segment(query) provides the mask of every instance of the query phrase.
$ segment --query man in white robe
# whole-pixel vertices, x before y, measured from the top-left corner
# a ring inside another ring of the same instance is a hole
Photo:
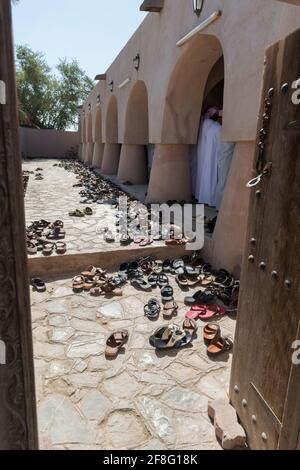
[[[211,108],[206,115],[200,129],[198,142],[196,151],[197,155],[197,169],[195,191],[195,196],[199,203],[205,204],[210,206],[215,207],[217,203],[218,162],[218,151],[221,139],[221,134],[222,126],[217,122],[218,110],[214,108]]]

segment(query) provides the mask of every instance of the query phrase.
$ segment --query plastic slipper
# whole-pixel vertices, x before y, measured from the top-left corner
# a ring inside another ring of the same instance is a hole
[[[46,290],[46,286],[43,280],[39,278],[32,278],[30,282],[33,287],[33,289],[37,291],[38,292],[45,292]]]
[[[146,305],[144,307],[144,313],[147,318],[154,319],[158,318],[161,308],[159,301],[155,299],[150,299]]]
[[[207,349],[207,353],[209,357],[214,357],[224,352],[230,351],[232,349],[233,345],[233,344],[232,340],[226,337],[216,337],[210,344]]]
[[[205,313],[206,309],[206,307],[204,306],[198,305],[200,306],[195,306],[190,309],[185,315],[188,318],[196,320],[198,319],[200,314]]]
[[[28,254],[32,255],[37,254],[37,245],[30,241],[27,241],[27,250]]]
[[[137,289],[146,291],[150,290],[152,286],[146,281],[142,278],[135,278],[131,280],[131,285]]]
[[[165,285],[167,286],[162,287],[161,292],[161,296],[163,301],[169,301],[173,300],[174,293],[173,288],[169,285]]]
[[[69,216],[72,217],[84,217],[85,215],[81,210],[77,209],[74,211],[69,212]]]
[[[207,320],[211,319],[215,317],[222,316],[226,314],[226,311],[224,307],[216,305],[210,305],[205,307],[205,311],[200,313],[198,317],[199,319],[203,320]]]
[[[106,242],[111,243],[115,241],[115,238],[111,230],[107,230],[104,235],[104,238]]]
[[[216,301],[216,296],[214,292],[210,290],[205,290],[207,291],[197,291],[193,296],[189,296],[185,297],[184,302],[189,305],[206,304],[204,305],[212,304]]]
[[[139,246],[144,247],[145,247],[152,244],[153,243],[153,239],[148,237],[145,238],[145,239],[140,242]]]
[[[148,278],[148,282],[151,286],[153,288],[157,287],[158,281],[158,275],[157,273],[154,273],[150,274]]]
[[[106,356],[112,358],[117,356],[119,352],[122,347],[128,340],[129,336],[129,332],[126,330],[118,330],[120,331],[116,331],[110,335],[106,342],[106,346],[105,353]]]
[[[158,284],[160,288],[164,287],[168,285],[169,285],[169,281],[167,276],[165,275],[167,274],[162,273],[158,275]]]
[[[171,263],[169,259],[167,259],[163,261],[162,267],[162,271],[165,273],[169,273],[171,268]]]

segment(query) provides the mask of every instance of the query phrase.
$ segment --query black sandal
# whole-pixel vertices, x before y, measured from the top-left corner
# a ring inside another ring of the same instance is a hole
[[[146,317],[151,319],[155,319],[158,318],[161,308],[159,301],[158,301],[155,299],[150,299],[146,305],[144,307],[144,312]]]

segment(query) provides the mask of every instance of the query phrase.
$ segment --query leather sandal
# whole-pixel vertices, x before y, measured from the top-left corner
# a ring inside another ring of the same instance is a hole
[[[81,292],[83,290],[84,282],[85,284],[85,279],[82,275],[78,275],[73,278],[72,283],[73,291],[76,292]]]
[[[208,356],[214,357],[224,352],[230,351],[232,349],[233,345],[233,344],[232,340],[226,337],[216,337],[215,339],[211,341],[210,345],[208,346],[207,351]]]
[[[67,250],[66,243],[62,242],[57,242],[55,245],[56,249],[56,253],[58,254],[62,254],[66,253]]]
[[[113,358],[117,356],[119,352],[122,347],[128,340],[129,336],[129,332],[126,330],[119,330],[111,334],[107,340],[106,345],[105,353],[106,357],[108,357]]]
[[[174,316],[172,315],[177,315],[178,310],[178,306],[176,302],[175,302],[174,299],[171,300],[164,303],[163,314],[164,318],[169,320]]]
[[[203,329],[203,338],[205,343],[209,343],[217,338],[221,336],[221,330],[219,325],[215,323],[208,323]]]

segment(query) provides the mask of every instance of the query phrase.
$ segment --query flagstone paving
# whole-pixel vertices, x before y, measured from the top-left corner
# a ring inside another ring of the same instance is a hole
[[[25,200],[26,226],[36,220],[44,219],[48,221],[63,220],[66,232],[67,254],[75,254],[85,252],[93,253],[93,252],[122,249],[122,245],[117,241],[108,244],[103,238],[101,231],[105,226],[109,226],[113,230],[115,229],[116,215],[117,210],[111,208],[110,204],[81,204],[82,198],[79,193],[82,188],[72,186],[78,182],[75,174],[64,169],[53,165],[59,161],[51,159],[45,160],[46,159],[36,160],[23,161],[23,170],[34,171],[38,168],[42,168],[43,180],[35,180],[35,174],[30,174]],[[82,218],[70,217],[68,213],[78,208],[83,210],[87,205],[93,209],[93,215]],[[163,246],[165,242],[157,241],[152,246]],[[30,258],[40,256],[40,252],[36,255],[29,255]],[[138,249],[138,244],[133,246]],[[123,249],[128,249],[127,245]]]
[[[214,434],[214,429],[207,416],[208,399],[227,397],[231,360],[231,354],[226,354],[217,360],[208,359],[202,337],[203,322],[200,322],[197,337],[190,346],[184,349],[164,353],[155,351],[149,344],[149,335],[163,322],[162,317],[153,323],[143,316],[143,306],[151,296],[160,299],[158,288],[151,293],[137,292],[130,284],[124,287],[122,297],[106,298],[93,298],[88,293],[74,294],[71,288],[71,278],[47,281],[47,292],[40,294],[32,292],[32,316],[40,446],[44,449],[221,449]],[[130,333],[129,342],[115,360],[106,360],[104,353],[106,339],[109,333],[120,328],[127,328]],[[181,325],[187,308],[183,304],[185,293],[172,281],[179,308],[178,317],[173,320]],[[227,316],[220,321],[223,333],[233,337],[235,321]]]

